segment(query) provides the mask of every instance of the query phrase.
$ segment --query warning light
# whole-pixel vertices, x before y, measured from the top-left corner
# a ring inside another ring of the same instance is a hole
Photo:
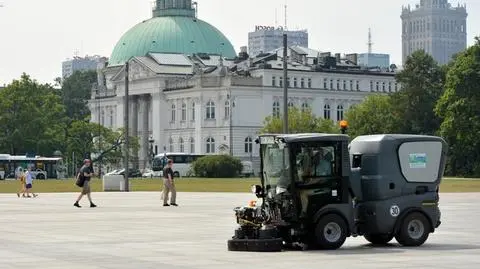
[[[348,128],[348,122],[346,120],[342,120],[341,122],[340,120],[340,126],[343,130],[344,129]]]

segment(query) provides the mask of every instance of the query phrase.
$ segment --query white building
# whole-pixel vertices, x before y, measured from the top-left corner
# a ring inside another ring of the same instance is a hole
[[[289,83],[289,104],[300,107],[311,107],[314,113],[337,121],[343,119],[345,111],[352,105],[361,102],[368,94],[381,92],[385,93],[398,91],[400,86],[396,84],[393,72],[371,71],[362,69],[349,60],[329,56],[307,48],[293,46],[288,49],[288,79],[283,79],[282,51],[274,52],[261,58],[242,59],[242,53],[234,61],[215,53],[158,52],[148,52],[143,55],[130,55],[129,60],[129,107],[130,133],[141,138],[141,149],[138,155],[139,169],[149,164],[149,140],[153,139],[154,152],[191,152],[205,154],[216,154],[223,151],[248,160],[257,160],[259,150],[253,141],[263,126],[264,117],[282,112],[283,82]],[[93,93],[90,105],[93,120],[105,126],[115,128],[123,127],[124,122],[125,80],[125,64],[109,65],[99,72],[99,85]],[[119,59],[118,52],[113,51],[111,59],[115,61]]]
[[[296,45],[304,47],[308,47],[308,40],[309,36],[307,30],[287,30],[282,27],[264,26],[255,26],[255,31],[248,33],[248,53],[253,57],[258,55],[262,53],[267,53],[276,49],[283,46],[283,35],[286,34],[287,36],[287,45],[290,46]]]

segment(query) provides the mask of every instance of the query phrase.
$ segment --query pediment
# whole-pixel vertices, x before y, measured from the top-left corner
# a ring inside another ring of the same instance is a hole
[[[148,67],[141,62],[134,58],[132,58],[129,63],[129,80],[132,81],[142,79],[144,79],[156,76],[156,73],[154,72]],[[114,82],[124,81],[125,73],[125,65],[110,79]]]

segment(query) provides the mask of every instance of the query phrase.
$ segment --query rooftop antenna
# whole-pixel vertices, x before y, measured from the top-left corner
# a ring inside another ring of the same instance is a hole
[[[284,9],[285,7],[285,22],[284,28],[285,30],[289,29],[287,27],[287,0],[285,2]]]
[[[278,26],[278,16],[277,11],[278,11],[276,7],[275,9],[275,28],[279,27]]]
[[[368,44],[367,42],[368,48],[368,53],[371,54],[372,52],[372,44],[373,46],[372,39],[371,30],[369,27],[368,34]]]
[[[79,57],[79,50],[77,49],[75,49],[74,54],[75,57]]]

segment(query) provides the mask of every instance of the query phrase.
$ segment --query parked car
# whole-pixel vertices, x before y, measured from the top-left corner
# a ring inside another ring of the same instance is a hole
[[[252,162],[250,161],[242,161],[243,168],[241,174],[242,177],[249,177],[254,175],[254,171]]]
[[[128,177],[134,178],[138,178],[142,177],[142,174],[139,169],[129,169],[129,173]],[[120,175],[124,175],[125,173],[125,169],[122,169],[120,170],[115,174]]]
[[[143,178],[147,178],[162,177],[163,174],[162,171],[153,171],[150,169],[145,169],[144,173],[142,175]]]

